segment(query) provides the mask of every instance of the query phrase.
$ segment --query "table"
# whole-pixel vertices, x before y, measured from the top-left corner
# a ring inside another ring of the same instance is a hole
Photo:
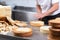
[[[0,33],[0,40],[29,40],[27,39],[32,40],[49,40],[46,38],[48,38],[47,34],[44,34],[39,31],[39,26],[38,28],[36,27],[31,27],[33,30],[33,35],[30,37],[17,37],[11,34],[9,35],[10,34],[6,35],[1,35]]]

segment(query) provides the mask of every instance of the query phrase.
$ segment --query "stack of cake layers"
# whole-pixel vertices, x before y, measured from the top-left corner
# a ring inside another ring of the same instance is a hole
[[[0,17],[4,17],[8,16],[11,17],[12,11],[10,6],[4,6],[0,5]]]
[[[48,29],[50,30],[48,40],[60,40],[60,18],[57,18],[49,21],[49,25],[53,27],[51,27]]]

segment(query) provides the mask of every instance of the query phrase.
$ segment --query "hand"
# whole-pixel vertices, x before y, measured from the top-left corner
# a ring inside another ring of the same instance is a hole
[[[45,15],[41,13],[36,13],[34,16],[39,19],[41,19],[45,17]]]

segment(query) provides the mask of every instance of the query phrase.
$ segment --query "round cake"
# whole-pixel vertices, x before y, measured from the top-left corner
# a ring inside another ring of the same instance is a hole
[[[54,28],[58,28],[59,30],[60,26],[60,18],[57,18],[49,21],[49,25],[53,27]]]
[[[30,24],[32,26],[39,27],[44,25],[44,22],[42,21],[31,21]]]
[[[32,29],[30,28],[18,28],[13,30],[14,35],[23,37],[27,37],[32,36]]]
[[[54,19],[60,21],[60,17],[58,18]]]
[[[49,28],[52,26],[43,26],[41,27],[40,28],[40,32],[45,33],[49,33]]]
[[[27,23],[22,21],[15,21],[15,24],[18,26],[26,27],[27,25]]]
[[[60,29],[50,28],[49,28],[51,35],[58,36],[60,36]]]

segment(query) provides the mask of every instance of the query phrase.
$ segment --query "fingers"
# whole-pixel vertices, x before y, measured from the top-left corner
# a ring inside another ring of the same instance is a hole
[[[41,19],[45,16],[43,14],[37,13],[33,15],[35,16],[33,17],[36,17],[37,19]]]

